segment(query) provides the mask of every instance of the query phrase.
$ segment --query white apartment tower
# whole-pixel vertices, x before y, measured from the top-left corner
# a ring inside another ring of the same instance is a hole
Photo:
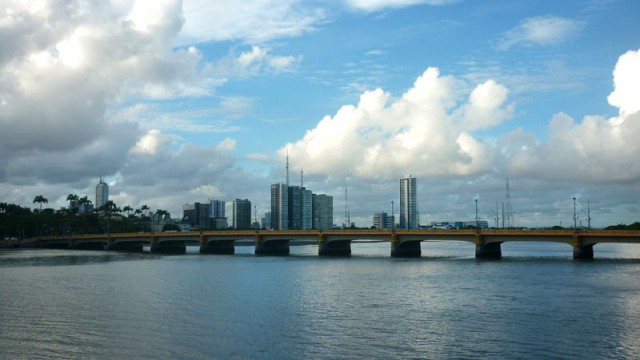
[[[106,203],[109,199],[109,189],[108,184],[107,184],[103,181],[101,177],[100,176],[100,180],[96,187],[96,195],[95,208],[98,209],[106,204]]]
[[[417,197],[417,192],[416,179],[409,174],[407,177],[400,179],[400,219],[399,229],[418,229]]]
[[[271,228],[275,230],[288,230],[289,216],[289,211],[288,209],[289,205],[288,194],[289,196],[288,186],[285,184],[271,184]]]

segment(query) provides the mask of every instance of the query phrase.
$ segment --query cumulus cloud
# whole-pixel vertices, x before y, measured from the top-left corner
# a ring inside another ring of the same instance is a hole
[[[614,79],[614,91],[609,95],[608,100],[611,105],[619,108],[621,116],[628,115],[640,111],[640,50],[638,51],[629,51],[620,57],[613,72]]]
[[[637,140],[640,133],[640,89],[637,85],[640,69],[640,50],[627,52],[619,58],[614,75],[615,89],[609,97],[610,103],[619,107],[620,115],[609,119],[598,116],[588,116],[578,123],[568,115],[561,113],[555,115],[550,123],[548,140],[537,143],[530,137],[514,136],[513,148],[520,148],[508,160],[508,169],[516,175],[546,180],[558,181],[576,179],[595,183],[610,182],[637,184],[640,177],[640,165],[637,160],[640,156],[640,144]]]
[[[391,179],[408,172],[417,176],[440,175],[467,175],[489,170],[495,155],[495,149],[474,136],[474,131],[499,124],[511,117],[513,105],[508,102],[506,88],[490,80],[477,86],[469,93],[467,84],[450,76],[441,76],[437,68],[428,68],[415,82],[413,86],[398,99],[392,99],[390,94],[378,89],[363,93],[357,106],[347,105],[340,108],[334,116],[326,116],[300,140],[280,150],[282,157],[287,151],[293,163],[304,164],[305,172],[311,174],[338,174],[367,178]]]
[[[517,27],[506,32],[498,44],[498,49],[505,50],[517,45],[525,46],[538,45],[556,45],[564,42],[577,34],[584,26],[584,22],[556,16],[542,16],[524,19]]]
[[[40,165],[45,168],[35,173],[13,164],[29,164],[35,161],[32,157],[43,159],[78,157],[76,153],[81,152],[83,157],[96,160],[92,150],[112,141],[125,150],[113,152],[121,155],[136,143],[137,127],[134,123],[112,122],[106,116],[107,110],[123,98],[132,94],[162,97],[170,96],[161,89],[177,88],[189,93],[193,92],[191,82],[197,75],[198,53],[193,49],[172,51],[171,44],[182,25],[180,1],[160,1],[120,2],[112,7],[99,3],[79,1],[75,2],[43,1],[35,3],[15,1],[2,16],[2,33],[7,34],[21,34],[15,39],[2,38],[9,51],[4,51],[0,69],[0,122],[3,130],[0,134],[0,162],[5,170],[3,179],[23,177],[27,174],[52,182],[59,180],[51,178],[61,166],[76,169],[67,162],[43,161]],[[110,163],[101,170],[91,165],[77,171],[96,173],[115,169],[115,164]],[[65,178],[82,175],[68,170]],[[121,137],[124,128],[129,133]]]

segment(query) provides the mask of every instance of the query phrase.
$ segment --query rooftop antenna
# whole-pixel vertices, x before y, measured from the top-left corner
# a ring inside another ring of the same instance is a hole
[[[287,188],[289,185],[289,155],[288,150],[287,148],[286,165],[286,182]]]
[[[303,175],[303,171],[301,168],[301,188],[304,187],[304,180]]]

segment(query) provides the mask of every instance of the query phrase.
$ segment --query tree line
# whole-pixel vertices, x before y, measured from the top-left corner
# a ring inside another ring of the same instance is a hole
[[[134,208],[128,205],[121,208],[115,203],[110,200],[99,208],[87,211],[80,211],[80,209],[91,209],[93,204],[86,196],[80,197],[74,194],[69,194],[66,199],[70,205],[56,210],[49,208],[43,209],[43,204],[48,204],[48,199],[41,195],[34,197],[33,203],[39,205],[34,209],[10,203],[0,203],[0,239],[23,239],[41,236],[61,236],[73,234],[94,234],[151,231],[151,213],[148,205],[143,205],[138,208]],[[163,217],[170,213],[159,208],[155,213]]]

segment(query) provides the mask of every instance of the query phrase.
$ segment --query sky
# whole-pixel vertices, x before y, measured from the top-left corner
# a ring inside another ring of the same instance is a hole
[[[514,226],[573,226],[574,206],[578,223],[595,227],[640,221],[640,24],[640,2],[633,0],[552,1],[454,0],[113,0],[109,1],[65,0],[3,0],[0,9],[0,201],[36,208],[34,196],[43,195],[55,209],[67,206],[68,193],[95,199],[95,187],[101,176],[110,186],[110,198],[119,206],[162,208],[181,218],[183,204],[219,200],[250,199],[259,219],[270,208],[270,184],[285,182],[288,153],[290,183],[334,196],[334,223],[342,224],[348,218],[358,226],[371,226],[374,212],[398,213],[399,179],[410,174],[417,178],[420,222],[474,220],[476,199],[480,220],[502,224],[502,208],[511,206]]]

